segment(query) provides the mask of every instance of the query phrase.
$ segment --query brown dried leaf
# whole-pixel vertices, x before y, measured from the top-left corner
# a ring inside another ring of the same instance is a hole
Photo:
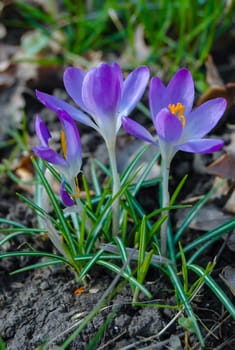
[[[205,93],[201,95],[196,104],[198,106],[207,101],[214,98],[220,97],[224,97],[227,101],[227,110],[231,107],[235,100],[235,83],[231,82],[225,84],[220,76],[211,56],[209,56],[206,62],[207,76],[207,81],[210,86],[209,87],[205,92]]]
[[[32,174],[33,176],[34,172],[34,168],[32,163],[31,156],[29,155],[25,157],[20,160],[17,165],[15,165],[13,170],[16,171],[20,169],[24,169],[27,172]]]
[[[16,175],[20,180],[21,181],[17,184],[19,188],[24,190],[29,193],[32,194],[34,193],[34,186],[33,182],[34,176],[34,170],[30,155],[19,160],[18,162],[12,169]]]
[[[235,155],[229,154],[225,154],[223,155],[217,159],[207,167],[207,173],[214,175],[220,176],[221,178],[225,178],[235,180]]]
[[[224,84],[223,80],[218,71],[217,68],[214,63],[213,59],[211,55],[209,55],[205,63],[206,69],[206,77],[207,83],[211,86],[224,86]]]
[[[233,191],[226,203],[225,207],[223,208],[228,212],[234,214],[235,214],[235,192],[233,189]]]

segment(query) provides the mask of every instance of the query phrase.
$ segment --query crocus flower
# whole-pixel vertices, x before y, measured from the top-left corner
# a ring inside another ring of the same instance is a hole
[[[127,116],[134,108],[141,98],[146,87],[149,77],[149,69],[144,66],[139,67],[129,74],[124,81],[120,67],[116,62],[111,65],[102,62],[98,67],[92,69],[86,73],[82,70],[74,67],[70,67],[65,70],[64,77],[64,85],[67,92],[80,109],[78,109],[63,101],[55,97],[39,91],[36,91],[37,98],[48,108],[56,112],[59,109],[63,109],[74,119],[84,124],[93,127],[102,135],[106,142],[112,142],[121,126],[121,120],[122,116]]]
[[[211,131],[221,118],[226,108],[226,100],[223,98],[216,98],[208,101],[196,108],[192,110],[194,99],[194,85],[191,73],[186,69],[183,68],[176,73],[166,87],[158,77],[153,77],[150,84],[149,99],[150,108],[153,122],[159,139],[159,143],[157,143],[150,133],[143,127],[139,124],[128,118],[124,117],[122,121],[123,127],[131,134],[136,137],[144,140],[155,145],[159,145],[162,156],[171,160],[175,153],[179,150],[196,153],[211,153],[220,149],[223,145],[223,141],[219,139],[203,138],[207,133]]]
[[[67,180],[71,184],[72,188],[77,175],[80,171],[82,161],[80,136],[78,130],[74,121],[66,112],[61,110],[57,110],[57,113],[63,128],[61,135],[61,139],[63,155],[59,154],[49,146],[49,139],[51,138],[51,134],[46,126],[39,116],[37,115],[35,122],[35,130],[38,137],[42,145],[33,147],[33,149],[35,154],[42,159],[53,165],[61,174],[62,178]],[[74,204],[72,199],[69,200],[69,194],[66,195],[65,184],[63,179],[61,186],[61,197],[65,205],[70,206]]]
[[[75,203],[74,201],[68,193],[65,187],[65,181],[63,180],[61,184],[60,191],[60,196],[65,206],[70,207],[74,205]]]
[[[194,83],[190,72],[186,69],[181,69],[176,73],[167,86],[164,85],[160,79],[156,77],[152,78],[150,85],[149,97],[149,101],[152,118],[159,140],[157,143],[150,133],[144,127],[132,120],[126,117],[122,118],[122,125],[131,135],[144,140],[157,146],[159,146],[162,158],[161,170],[162,176],[162,207],[169,207],[169,194],[168,187],[170,163],[175,153],[179,150],[196,153],[210,153],[219,150],[223,145],[223,141],[218,139],[208,139],[203,137],[215,126],[222,116],[226,107],[226,101],[222,98],[217,98],[209,101],[192,110],[194,99]],[[166,218],[161,227],[161,253],[164,257],[167,253],[167,229],[168,221]]]
[[[116,62],[111,65],[102,62],[98,67],[94,68],[87,72],[75,67],[70,67],[65,70],[64,77],[64,85],[67,92],[80,109],[78,109],[67,103],[55,97],[36,90],[37,98],[48,108],[56,112],[60,109],[64,110],[74,119],[88,126],[92,127],[100,133],[105,140],[109,156],[113,180],[113,196],[119,191],[120,185],[119,175],[117,169],[116,154],[115,150],[116,142],[116,137],[121,125],[121,118],[130,114],[141,98],[148,82],[149,76],[149,69],[145,66],[138,67],[132,72],[131,72],[124,81],[120,66]],[[113,232],[118,231],[119,211],[118,198],[113,205]]]

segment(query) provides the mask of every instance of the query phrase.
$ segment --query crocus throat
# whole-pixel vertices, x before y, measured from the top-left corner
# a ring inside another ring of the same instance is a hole
[[[186,123],[186,119],[184,115],[183,115],[185,108],[182,104],[178,102],[177,104],[170,104],[169,103],[168,108],[172,114],[177,116],[177,117],[181,122],[183,127],[185,127]]]

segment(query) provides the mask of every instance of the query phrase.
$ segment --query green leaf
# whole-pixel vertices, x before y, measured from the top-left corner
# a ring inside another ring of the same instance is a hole
[[[50,186],[42,170],[36,161],[32,158],[32,160],[33,164],[46,191],[50,199],[52,205],[61,227],[62,233],[68,245],[68,249],[69,249],[72,256],[76,256],[76,248],[72,238],[72,236],[68,226],[65,218],[64,217],[63,212],[60,207],[59,205],[56,197],[53,190]]]
[[[230,231],[235,228],[235,220],[233,219],[224,224],[223,224],[212,230],[200,236],[192,242],[188,244],[184,247],[184,253],[186,253],[199,246],[203,244],[203,245],[200,249],[200,254],[206,250],[210,245],[221,237],[226,233]],[[193,262],[199,255],[197,251],[191,258],[190,256],[190,262]]]
[[[177,186],[175,190],[170,199],[170,203],[169,203],[171,207],[174,204],[178,196],[186,181],[188,177],[187,173],[182,179],[178,185]]]
[[[143,293],[146,297],[150,298],[152,297],[150,292],[141,284],[133,277],[128,275],[125,271],[121,271],[121,269],[117,266],[112,263],[102,260],[100,260],[96,263],[100,265],[101,265],[118,274],[119,273],[121,272],[121,276],[125,278],[130,284],[132,284],[143,292]]]
[[[132,272],[129,263],[127,263],[128,261],[128,257],[127,253],[126,248],[123,244],[122,240],[118,237],[117,236],[113,238],[115,244],[116,243],[118,250],[119,250],[121,259],[123,263],[123,265],[126,264],[126,272],[130,275],[132,275]]]
[[[185,329],[186,330],[193,333],[196,333],[196,331],[194,323],[194,319],[190,317],[180,317],[178,320],[179,325]]]
[[[7,350],[7,349],[6,345],[1,336],[0,337],[0,350]]]
[[[138,162],[149,147],[149,145],[145,146],[144,146],[142,150],[138,153],[137,154],[127,167],[122,174],[120,180],[121,178],[121,186],[127,181],[130,175],[134,170]]]
[[[192,209],[185,219],[176,233],[174,239],[175,244],[179,241],[184,232],[188,229],[189,225],[191,222],[195,217],[199,211],[203,206],[216,191],[224,184],[225,180],[222,180],[217,186],[213,188],[200,200],[196,204]]]
[[[206,284],[220,301],[231,315],[235,320],[235,306],[228,297],[222,289],[215,281],[210,275],[205,275],[205,271],[200,266],[192,264],[187,264],[188,268],[198,275],[198,276],[203,277]]]
[[[195,333],[202,347],[204,346],[204,341],[198,324],[192,308],[189,300],[188,299],[177,273],[174,268],[170,265],[167,265],[167,272],[175,289],[176,293],[176,294],[183,304],[186,312],[189,318],[192,322]]]

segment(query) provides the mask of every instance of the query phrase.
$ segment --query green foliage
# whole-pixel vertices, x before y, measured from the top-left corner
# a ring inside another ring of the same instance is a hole
[[[41,7],[22,1],[15,1],[27,26],[35,30],[35,35],[23,43],[25,50],[31,58],[43,49],[49,51],[52,42],[59,47],[58,62],[68,64],[81,62],[85,66],[89,63],[84,59],[84,55],[92,51],[100,51],[106,54],[113,53],[126,55],[126,65],[132,67],[142,63],[150,64],[158,70],[163,67],[165,75],[171,75],[179,66],[186,66],[196,73],[198,69],[204,62],[215,40],[230,28],[235,4],[222,1],[216,2],[212,0],[206,1],[195,0],[191,1],[175,1],[171,0],[151,1],[120,1],[112,0],[91,2],[80,0],[75,1],[64,0],[60,6],[57,1],[53,0]],[[50,58],[54,61],[56,55],[51,52]]]
[[[18,195],[38,214],[40,228],[28,228],[23,225],[4,219],[0,219],[0,224],[8,225],[0,231],[6,236],[0,240],[0,246],[20,235],[47,235],[56,248],[58,253],[54,254],[36,250],[32,247],[28,250],[0,253],[0,258],[19,256],[31,256],[48,258],[42,261],[13,272],[12,274],[56,264],[66,264],[77,274],[77,280],[86,284],[86,276],[95,265],[99,265],[115,273],[119,279],[123,278],[130,285],[133,295],[133,306],[138,306],[138,296],[141,291],[147,298],[151,299],[151,295],[144,285],[147,278],[149,269],[157,269],[170,280],[175,293],[176,304],[168,306],[186,312],[186,317],[179,318],[179,323],[188,331],[196,334],[202,346],[204,342],[198,322],[192,307],[191,301],[198,293],[203,284],[206,284],[217,297],[232,316],[234,316],[234,307],[229,299],[210,275],[215,265],[210,263],[204,268],[195,264],[201,253],[223,235],[235,227],[235,219],[213,230],[208,232],[184,246],[179,242],[182,236],[190,222],[205,202],[209,199],[213,192],[212,190],[207,194],[192,208],[180,229],[175,236],[175,241],[170,238],[173,234],[169,226],[168,232],[169,254],[171,261],[160,256],[159,233],[162,224],[167,216],[163,212],[179,209],[186,206],[173,205],[185,182],[186,176],[180,181],[171,199],[169,208],[159,208],[147,214],[136,196],[142,186],[146,186],[145,179],[152,167],[147,164],[140,178],[141,184],[132,184],[139,170],[135,168],[138,160],[140,160],[147,148],[145,147],[135,157],[121,176],[121,190],[113,199],[111,195],[111,182],[108,181],[103,191],[96,174],[95,167],[100,167],[105,173],[110,174],[109,169],[97,162],[92,162],[91,170],[95,195],[91,197],[90,188],[84,175],[82,179],[87,200],[82,200],[83,210],[80,214],[62,209],[59,199],[53,191],[46,175],[45,168],[60,182],[60,175],[48,164],[33,160],[37,175],[37,189],[36,204],[22,195]],[[114,237],[110,236],[112,204],[118,195],[121,199],[120,235]],[[53,210],[54,215],[48,214],[42,199],[42,190],[46,192]],[[79,332],[85,327],[91,318],[99,311],[103,304],[101,304],[88,317],[83,325],[79,328]],[[107,324],[101,328],[94,340],[99,338],[115,315],[111,314],[107,319]],[[188,278],[191,271],[197,275],[197,279],[191,285]],[[194,254],[187,254],[198,247]],[[164,305],[157,305],[157,307],[164,307]],[[92,348],[93,341],[89,344]],[[61,349],[67,348],[62,345]]]
[[[7,348],[4,342],[1,337],[0,335],[0,350],[7,350]]]

